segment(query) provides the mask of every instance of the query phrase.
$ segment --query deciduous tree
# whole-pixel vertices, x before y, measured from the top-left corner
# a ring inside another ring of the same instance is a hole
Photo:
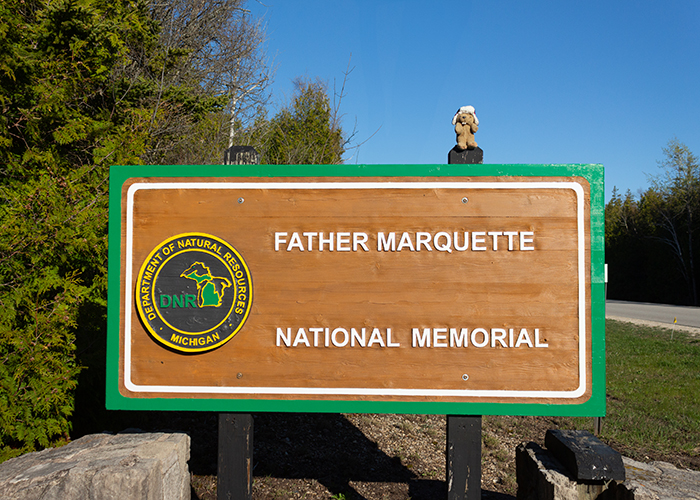
[[[150,0],[149,7],[152,17],[160,28],[157,48],[144,55],[138,64],[124,69],[134,73],[129,79],[143,82],[149,89],[151,116],[149,132],[153,139],[142,156],[143,162],[153,164],[213,164],[221,162],[224,150],[235,141],[237,131],[250,126],[267,102],[270,71],[264,52],[265,31],[262,21],[255,19],[245,7],[245,0]]]
[[[669,247],[687,287],[692,305],[698,305],[697,280],[695,267],[697,247],[695,242],[700,208],[700,165],[697,158],[685,144],[673,138],[663,150],[665,158],[658,163],[664,170],[663,174],[655,180],[654,187],[660,195],[661,202],[657,204],[658,223],[661,229],[655,236]]]

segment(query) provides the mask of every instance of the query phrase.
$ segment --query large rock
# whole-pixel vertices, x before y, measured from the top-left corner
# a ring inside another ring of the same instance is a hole
[[[636,461],[627,457],[623,457],[626,473],[626,481],[613,490],[618,494],[612,498],[623,500],[631,499],[638,500],[665,500],[700,499],[700,472],[696,471],[679,469],[671,464],[664,462],[652,462],[648,464]]]
[[[523,443],[516,448],[516,470],[518,486],[517,500],[684,500],[693,499],[700,500],[700,472],[680,469],[663,462],[641,463],[623,456],[626,478],[622,483],[614,480],[606,481],[578,482],[568,469],[547,450],[534,443]]]
[[[518,486],[517,500],[594,500],[607,489],[608,484],[602,481],[587,483],[579,483],[564,466],[550,453],[535,443],[523,443],[516,448],[516,474]]]
[[[104,500],[190,500],[190,479],[188,467],[190,440],[186,434],[146,433],[122,433],[117,435],[97,434],[85,436],[63,447],[31,453],[0,463],[0,498],[19,500],[50,500],[79,499]]]

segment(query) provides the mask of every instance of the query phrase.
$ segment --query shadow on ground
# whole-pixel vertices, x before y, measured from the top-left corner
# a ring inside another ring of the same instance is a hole
[[[389,457],[341,414],[290,413],[254,413],[254,477],[299,480],[316,480],[333,494],[351,500],[364,500],[368,499],[354,485],[358,483],[384,483],[389,494],[386,498],[398,498],[396,489],[390,485],[408,485],[408,498],[419,500],[446,498],[446,484],[444,480],[421,478],[403,464],[398,457]],[[218,413],[204,412],[146,412],[110,411],[102,415],[102,425],[94,419],[91,423],[83,421],[73,432],[74,439],[88,433],[107,431],[116,432],[129,428],[152,432],[156,431],[185,432],[191,436],[190,472],[198,476],[215,476],[217,472]],[[513,500],[512,496],[483,490],[482,499]]]
[[[398,457],[391,457],[378,449],[377,445],[340,414],[255,414],[255,463],[254,475],[293,479],[315,479],[333,494],[344,495],[348,499],[365,499],[351,484],[359,482],[382,483],[408,483],[410,498],[416,500],[446,497],[445,481],[422,479],[403,465]]]

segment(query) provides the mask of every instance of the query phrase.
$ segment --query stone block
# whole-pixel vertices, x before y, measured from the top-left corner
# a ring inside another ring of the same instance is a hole
[[[66,499],[115,500],[190,500],[190,479],[188,467],[190,440],[186,434],[146,433],[124,433],[116,435],[96,434],[85,436],[59,448],[26,454],[0,464],[0,498],[11,498],[15,500],[61,500]]]
[[[626,471],[626,480],[615,489],[616,495],[604,500],[662,500],[700,499],[700,471],[680,469],[666,462],[658,462],[644,463],[633,460],[627,457],[623,457],[624,464]]]
[[[516,448],[516,472],[518,485],[517,500],[675,500],[700,499],[700,471],[679,469],[671,464],[663,462],[642,463],[622,456],[627,478],[621,482],[613,480],[591,482],[587,484],[576,481],[566,467],[551,453],[534,443],[523,443]]]
[[[581,481],[609,480],[624,481],[625,477],[625,469],[621,454],[602,442],[590,432],[583,430],[571,430],[551,429],[546,432],[545,441],[546,448],[562,463],[566,466],[576,480]]]
[[[571,475],[564,465],[559,462],[552,454],[535,443],[523,443],[516,448],[516,474],[518,486],[517,500],[593,500],[599,497],[607,488],[608,484],[601,481],[585,484],[577,482]]]

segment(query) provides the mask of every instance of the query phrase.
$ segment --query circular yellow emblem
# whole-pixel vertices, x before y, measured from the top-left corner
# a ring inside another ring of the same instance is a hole
[[[252,282],[249,269],[240,254],[229,244],[220,238],[202,233],[184,233],[172,237],[159,244],[148,256],[141,267],[136,284],[135,298],[140,318],[152,337],[164,346],[183,352],[204,352],[220,347],[232,338],[244,325],[252,305]]]

